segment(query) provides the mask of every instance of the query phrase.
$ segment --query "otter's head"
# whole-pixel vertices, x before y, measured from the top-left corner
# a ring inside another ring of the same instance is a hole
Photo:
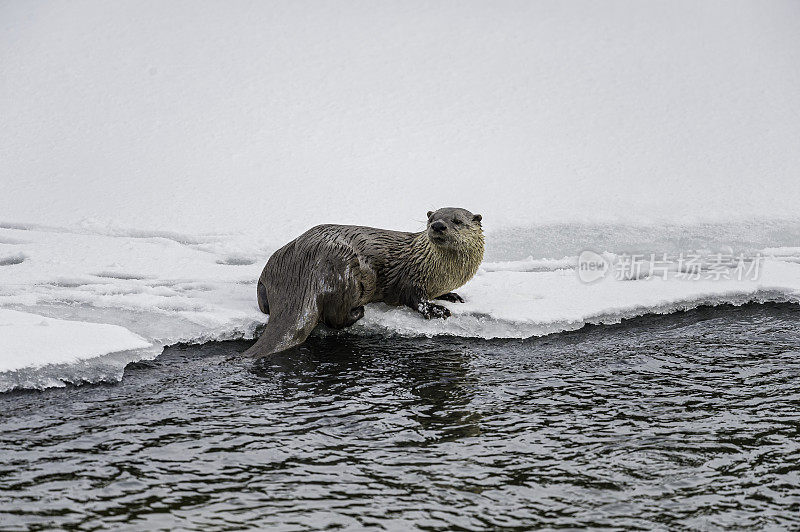
[[[483,237],[480,214],[473,214],[465,209],[457,208],[443,208],[436,211],[428,211],[427,235],[431,243],[435,246],[447,249],[462,249],[466,247],[472,248],[479,245],[482,253],[483,247]]]

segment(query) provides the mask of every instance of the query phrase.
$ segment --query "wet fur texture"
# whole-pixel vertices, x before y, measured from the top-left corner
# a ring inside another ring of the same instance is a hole
[[[319,322],[336,329],[348,327],[363,317],[365,304],[382,301],[393,306],[405,305],[421,313],[427,318],[445,318],[450,315],[448,308],[430,301],[436,298],[452,301],[463,301],[458,295],[451,292],[464,284],[474,276],[483,258],[484,242],[480,216],[463,209],[448,208],[428,213],[427,230],[417,233],[403,232],[358,226],[334,225],[316,226],[275,252],[268,261],[258,282],[257,294],[260,309],[270,315],[267,325],[259,340],[245,353],[252,356],[265,356],[288,349],[303,342]]]

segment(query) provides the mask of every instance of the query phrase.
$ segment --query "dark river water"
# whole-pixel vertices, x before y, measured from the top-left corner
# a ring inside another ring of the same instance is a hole
[[[783,529],[800,527],[800,307],[786,305],[706,308],[667,316],[653,316],[525,341],[327,337],[312,338],[304,347],[253,367],[237,355],[250,344],[235,342],[169,348],[155,361],[129,365],[122,383],[0,394],[0,529],[80,528],[221,530],[248,527],[294,530],[328,528],[449,529],[600,527],[636,529]]]

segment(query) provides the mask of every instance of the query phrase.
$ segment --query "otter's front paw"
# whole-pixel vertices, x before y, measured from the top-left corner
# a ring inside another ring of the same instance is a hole
[[[426,301],[419,303],[418,308],[419,312],[427,319],[436,318],[441,318],[443,319],[451,316],[450,310],[443,306]]]
[[[454,292],[450,292],[434,298],[438,300],[442,300],[454,303],[465,303],[464,299],[458,294]]]

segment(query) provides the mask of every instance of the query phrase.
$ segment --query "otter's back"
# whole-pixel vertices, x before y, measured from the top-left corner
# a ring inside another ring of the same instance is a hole
[[[349,247],[368,263],[370,267],[377,271],[383,269],[387,260],[400,250],[410,245],[418,233],[405,232],[362,226],[326,224],[313,227],[296,240],[306,239],[311,242],[330,243]]]

